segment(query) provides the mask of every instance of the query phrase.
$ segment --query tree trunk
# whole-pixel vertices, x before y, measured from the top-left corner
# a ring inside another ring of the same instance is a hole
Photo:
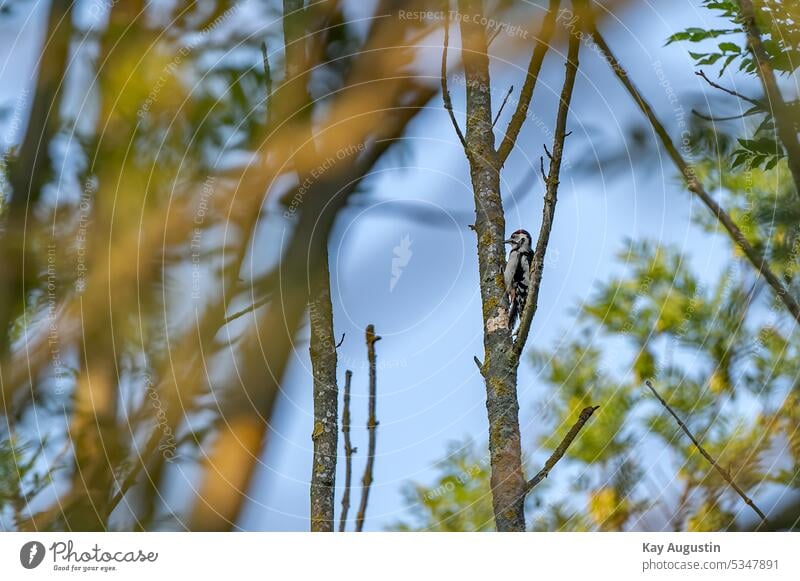
[[[505,222],[500,190],[498,159],[494,149],[489,68],[485,27],[479,23],[482,12],[482,0],[458,0],[461,17],[462,53],[467,89],[467,118],[466,141],[476,208],[475,230],[477,234],[480,284],[483,313],[485,359],[481,370],[486,384],[491,466],[491,486],[497,531],[525,531],[524,504],[525,482],[522,469],[517,390],[517,373],[512,357],[512,339],[508,324],[508,312],[503,273],[505,265]]]

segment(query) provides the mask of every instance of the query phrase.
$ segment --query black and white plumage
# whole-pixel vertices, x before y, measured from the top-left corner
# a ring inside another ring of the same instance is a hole
[[[509,304],[509,328],[513,329],[517,319],[523,312],[529,291],[531,268],[533,254],[532,249],[532,237],[526,230],[521,229],[514,232],[505,243],[511,246],[504,274],[504,278]]]

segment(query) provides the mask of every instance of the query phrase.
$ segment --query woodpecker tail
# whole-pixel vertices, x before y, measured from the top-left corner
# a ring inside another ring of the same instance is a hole
[[[513,329],[516,325],[517,321],[524,309],[528,292],[528,286],[520,282],[515,284],[513,289],[509,294],[509,329]]]
[[[509,319],[508,328],[513,330],[516,323],[517,315],[518,317],[516,302],[514,302],[511,306],[509,314]]]
[[[516,316],[514,289],[513,285],[507,287],[506,296],[508,303],[509,308],[508,327],[509,329],[513,329],[514,323]]]

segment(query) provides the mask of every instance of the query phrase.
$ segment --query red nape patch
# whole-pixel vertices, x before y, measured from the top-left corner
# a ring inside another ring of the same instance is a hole
[[[513,236],[519,234],[525,234],[528,238],[532,237],[528,234],[530,233],[523,229],[521,229],[516,231],[511,235]]]

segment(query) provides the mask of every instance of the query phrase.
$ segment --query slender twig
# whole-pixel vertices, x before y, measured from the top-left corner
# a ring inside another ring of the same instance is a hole
[[[768,112],[768,106],[762,101],[749,97],[729,88],[723,86],[711,80],[702,69],[694,74],[705,80],[710,86],[728,94],[736,97],[762,109],[764,113]]]
[[[345,334],[343,331],[341,338],[337,344],[336,343],[335,347],[337,350],[343,343],[345,339]]]
[[[234,313],[227,317],[223,321],[225,325],[249,313],[253,312],[270,301],[270,297],[268,296],[257,300],[252,304]]]
[[[545,56],[549,49],[549,44],[555,29],[556,20],[560,5],[560,0],[550,0],[548,11],[543,20],[529,64],[517,106],[505,132],[504,137],[498,149],[498,167],[502,167],[512,150],[514,146],[527,114],[542,66]]]
[[[352,374],[352,370],[347,370],[345,376],[342,423],[342,432],[344,440],[345,464],[345,479],[342,500],[342,510],[339,523],[339,531],[344,533],[350,505],[350,495],[352,475],[352,456],[358,450],[351,445],[350,430],[350,397]]]
[[[794,126],[793,116],[783,97],[777,82],[775,73],[770,62],[770,57],[764,46],[756,19],[755,10],[751,0],[737,0],[740,7],[742,24],[747,38],[748,46],[756,64],[756,72],[761,82],[776,123],[776,132],[785,149],[788,163],[795,185],[796,193],[800,196],[800,142]]]
[[[367,460],[362,480],[362,493],[359,508],[356,519],[356,531],[360,533],[363,529],[370,489],[373,479],[374,464],[376,448],[376,430],[378,423],[376,416],[376,362],[375,343],[382,338],[375,334],[374,326],[371,324],[366,327],[366,339],[369,367],[369,414],[367,428],[369,437],[368,444]]]
[[[565,454],[569,447],[587,422],[599,406],[588,406],[582,410],[576,423],[573,425],[545,463],[544,467],[531,479],[526,483],[525,493],[528,493],[543,480],[547,477],[557,463]]]
[[[533,257],[530,278],[530,287],[527,300],[521,316],[519,328],[513,349],[513,354],[517,365],[528,337],[537,308],[546,255],[554,220],[565,139],[568,134],[566,128],[572,95],[579,65],[580,38],[576,35],[570,35],[565,77],[557,117],[552,155],[545,146],[545,151],[550,159],[549,173],[545,180],[545,192],[540,231]],[[543,171],[543,159],[540,163]]]
[[[759,508],[735,482],[729,472],[718,464],[716,460],[705,450],[685,424],[677,414],[661,396],[654,387],[650,380],[646,380],[645,383],[652,393],[675,420],[681,429],[689,438],[700,453],[717,471],[729,484],[743,500],[746,504],[752,508],[758,515],[762,519],[763,523],[768,525],[768,521],[765,515]]]
[[[754,267],[772,288],[794,318],[800,323],[800,306],[772,270],[764,256],[753,247],[731,217],[708,193],[697,176],[695,169],[684,159],[664,126],[656,115],[650,104],[643,97],[617,59],[602,35],[596,27],[594,20],[589,18],[590,32],[602,53],[622,84],[633,98],[659,137],[665,149],[683,176],[689,191],[696,195],[718,220]]]
[[[503,100],[501,105],[496,114],[492,124],[493,129],[495,127],[507,103],[509,98],[513,91],[514,87],[515,86],[511,85],[508,90]]]
[[[706,114],[700,112],[693,108],[691,111],[693,115],[703,120],[716,123],[742,119],[756,114],[763,113],[763,112],[751,109],[741,114],[720,117]]]
[[[444,26],[444,36],[441,65],[441,87],[444,106],[447,111],[456,133],[467,155],[469,155],[466,141],[463,133],[455,117],[451,97],[447,83],[447,58],[449,42],[449,20],[445,19]]]

